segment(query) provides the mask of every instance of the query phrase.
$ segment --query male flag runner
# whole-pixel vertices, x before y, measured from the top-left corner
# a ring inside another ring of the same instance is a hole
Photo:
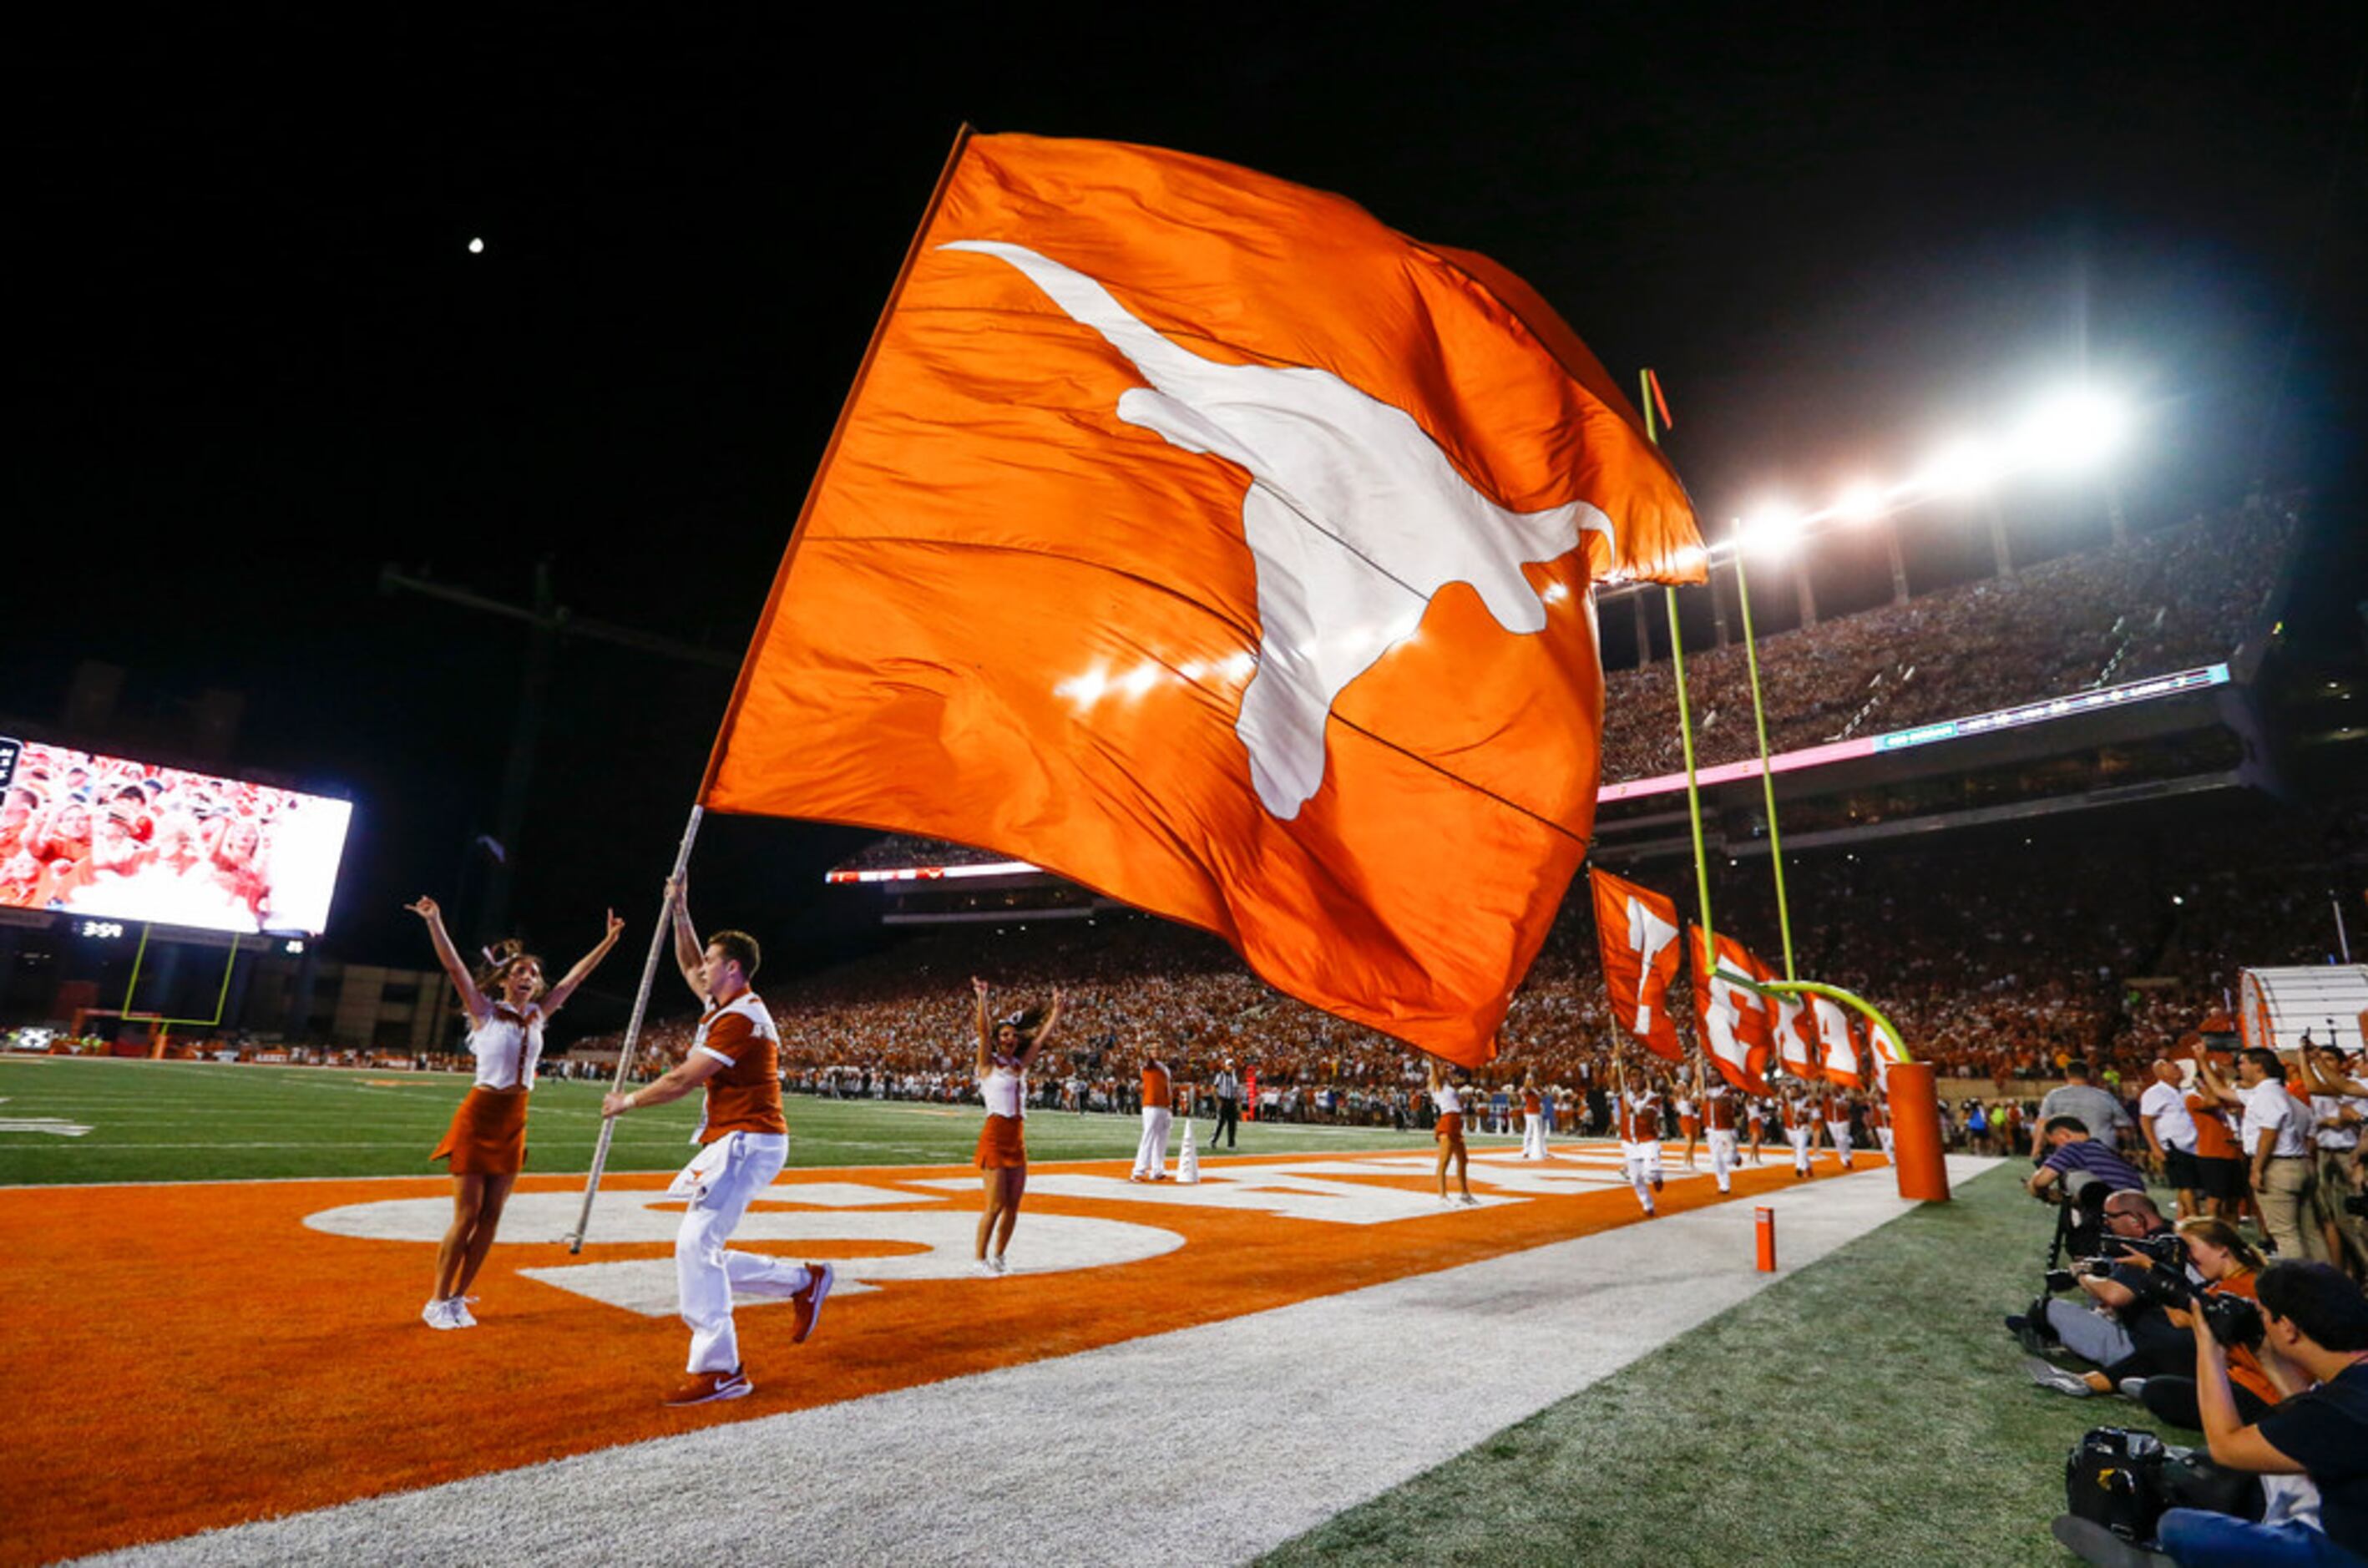
[[[695,1140],[704,1147],[667,1189],[669,1197],[689,1200],[676,1243],[680,1313],[693,1333],[686,1378],[662,1403],[681,1405],[742,1398],[754,1392],[742,1362],[732,1312],[735,1295],[789,1299],[795,1308],[791,1344],[809,1337],[835,1279],[830,1263],[791,1264],[769,1256],[727,1250],[725,1245],[753,1198],[773,1181],[785,1164],[788,1142],[780,1088],[779,1034],[771,1016],[749,986],[761,955],[754,938],[740,931],[718,931],[702,946],[688,914],[685,889],[677,882],[667,889],[677,964],[688,985],[708,1006],[684,1060],[654,1083],[626,1095],[604,1095],[603,1115],[613,1118],[641,1107],[668,1103],[703,1086],[705,1108]]]

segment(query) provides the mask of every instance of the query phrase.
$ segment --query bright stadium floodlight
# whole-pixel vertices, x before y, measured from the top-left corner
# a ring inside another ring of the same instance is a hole
[[[1835,516],[1850,522],[1862,524],[1878,520],[1886,511],[1886,497],[1881,487],[1871,482],[1860,481],[1846,487],[1836,502],[1833,510]]]
[[[1918,475],[1919,485],[1940,494],[1964,497],[1987,489],[1998,477],[2001,467],[1998,454],[1987,442],[1965,437],[1943,446]]]
[[[2014,451],[2021,465],[2042,473],[2072,474],[2100,467],[2112,458],[2127,434],[2130,419],[2126,406],[2108,394],[2089,387],[2071,387],[2051,393],[2035,407],[2015,432]]]
[[[1783,503],[1770,503],[1757,509],[1748,519],[1738,519],[1736,526],[1737,539],[1742,547],[1763,558],[1780,558],[1792,548],[1801,532],[1806,518],[1798,509]]]

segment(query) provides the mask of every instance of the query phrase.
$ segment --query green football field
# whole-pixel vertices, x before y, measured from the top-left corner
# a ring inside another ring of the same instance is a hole
[[[0,1060],[0,1185],[435,1175],[443,1169],[427,1161],[470,1082],[466,1075],[40,1056]],[[984,1111],[978,1107],[791,1097],[788,1101],[792,1166],[962,1164],[972,1157]],[[529,1171],[558,1174],[587,1170],[598,1131],[601,1085],[549,1081],[536,1088],[529,1128]],[[1141,1131],[1139,1117],[1035,1111],[1029,1118],[1029,1150],[1036,1160],[1131,1159]],[[610,1170],[673,1171],[685,1162],[699,1110],[696,1097],[624,1118],[611,1143]],[[1237,1152],[1262,1154],[1431,1147],[1427,1133],[1244,1122]],[[1475,1147],[1515,1141],[1474,1138]],[[1208,1122],[1194,1124],[1204,1143]]]

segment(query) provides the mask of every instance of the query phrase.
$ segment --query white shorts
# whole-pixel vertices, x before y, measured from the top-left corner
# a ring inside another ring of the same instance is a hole
[[[1629,1142],[1623,1141],[1621,1146],[1622,1157],[1630,1179],[1634,1179],[1637,1175],[1662,1175],[1662,1150],[1659,1142]]]

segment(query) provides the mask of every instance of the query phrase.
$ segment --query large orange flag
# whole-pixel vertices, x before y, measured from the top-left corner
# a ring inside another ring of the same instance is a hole
[[[1230,939],[1262,975],[1288,993],[1467,1064],[1483,1062],[1591,831],[1602,695],[1589,585],[1606,574],[1698,581],[1699,540],[1683,491],[1603,370],[1539,298],[1492,263],[1409,241],[1345,199],[1202,159],[1138,146],[987,135],[958,145],[827,450],[742,673],[700,797],[713,810],[828,819],[990,846]]]
[[[1680,925],[1673,900],[1595,867],[1588,871],[1599,937],[1599,951],[1614,1022],[1666,1061],[1680,1061],[1682,1052],[1675,1021],[1668,1011],[1667,997],[1682,956],[1679,942]]]

